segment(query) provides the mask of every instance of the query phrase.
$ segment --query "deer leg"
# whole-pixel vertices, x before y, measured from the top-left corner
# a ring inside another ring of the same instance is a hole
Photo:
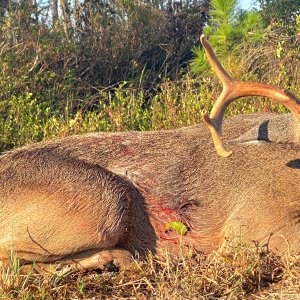
[[[66,258],[51,264],[52,263],[37,263],[33,267],[34,270],[40,273],[52,273],[59,272],[66,273],[74,271],[86,271],[96,269],[112,271],[124,270],[128,270],[134,266],[134,261],[131,253],[124,249],[110,249],[98,250],[94,249],[85,251],[79,254],[67,257]]]

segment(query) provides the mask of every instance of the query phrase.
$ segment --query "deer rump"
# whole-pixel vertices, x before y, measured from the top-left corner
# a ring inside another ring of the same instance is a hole
[[[28,146],[6,153],[0,157],[0,257],[3,261],[8,260],[12,250],[23,262],[60,262],[59,266],[66,266],[78,269],[103,268],[111,261],[118,267],[128,262],[131,253],[138,252],[142,255],[149,251],[155,252],[160,248],[167,248],[175,252],[180,248],[192,247],[200,251],[208,252],[219,247],[227,237],[240,237],[249,242],[253,241],[279,252],[300,251],[300,184],[299,125],[299,101],[294,95],[274,88],[278,100],[287,105],[293,114],[257,114],[236,117],[225,120],[223,129],[222,122],[224,108],[219,100],[210,116],[203,112],[204,124],[167,131],[114,133],[98,133],[66,137]],[[175,230],[166,230],[166,225],[174,220],[182,224],[189,230],[183,236]],[[218,68],[216,72],[220,78],[228,76],[214,56],[212,65]],[[273,87],[251,84],[257,94],[263,94]],[[202,43],[210,56],[214,55],[207,41],[201,36]],[[229,139],[224,139],[224,144],[233,150],[227,151],[223,145],[222,130]],[[225,82],[225,91],[235,85]],[[235,89],[228,94],[233,95],[237,98]]]

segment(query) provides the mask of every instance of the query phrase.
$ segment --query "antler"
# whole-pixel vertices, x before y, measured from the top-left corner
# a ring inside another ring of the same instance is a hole
[[[205,35],[201,35],[200,40],[207,55],[210,64],[223,85],[223,90],[219,97],[215,103],[209,117],[205,110],[202,111],[202,118],[203,120],[210,130],[215,147],[218,154],[223,157],[227,157],[231,155],[233,151],[228,151],[224,148],[222,140],[222,124],[225,111],[228,105],[235,100],[241,97],[248,96],[261,96],[273,98],[289,109],[296,117],[300,125],[300,101],[292,92],[283,90],[275,86],[253,82],[242,82],[234,80],[225,70],[222,66],[209,43],[205,37]]]

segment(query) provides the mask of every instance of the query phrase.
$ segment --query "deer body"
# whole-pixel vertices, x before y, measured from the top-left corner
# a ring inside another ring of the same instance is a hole
[[[24,147],[3,155],[0,160],[0,199],[1,203],[0,220],[0,254],[2,258],[8,257],[11,245],[22,260],[52,262],[90,250],[104,250],[116,247],[142,253],[164,247],[175,249],[181,244],[190,245],[201,251],[210,251],[217,248],[228,237],[242,235],[247,241],[256,240],[264,244],[274,234],[270,244],[274,249],[283,250],[287,245],[278,235],[282,235],[290,244],[291,249],[297,251],[300,247],[299,213],[300,209],[300,167],[293,167],[292,162],[299,162],[299,145],[261,142],[232,144],[236,155],[226,159],[217,156],[212,143],[208,143],[209,133],[203,124],[176,130],[153,132],[101,133],[73,136]],[[286,122],[292,115],[271,115],[249,116],[242,129],[246,131],[268,120],[279,118]],[[189,232],[183,237],[174,232],[165,232],[165,224],[178,219],[188,226]],[[230,132],[236,118],[228,120]]]
[[[0,159],[0,260],[8,259],[12,248],[20,259],[26,262],[58,262],[78,269],[101,268],[111,261],[117,265],[127,264],[131,253],[138,252],[142,254],[162,248],[178,251],[179,247],[191,246],[200,251],[208,252],[219,247],[227,237],[238,237],[248,242],[257,241],[261,245],[267,243],[270,249],[282,252],[291,251],[300,251],[300,127],[300,102],[294,95],[271,86],[252,83],[236,83],[221,66],[205,38],[200,38],[216,72],[224,84],[224,88],[210,116],[203,112],[204,124],[174,130],[151,132],[98,133],[66,137],[28,146],[3,154]],[[224,110],[229,103],[240,96],[251,95],[271,95],[273,90],[276,99],[289,108],[293,114],[261,114],[229,118],[222,124]],[[166,231],[166,225],[173,221],[180,221],[189,229],[183,237],[176,232]],[[225,140],[225,145],[231,147],[231,152],[223,147],[222,130],[230,139]]]

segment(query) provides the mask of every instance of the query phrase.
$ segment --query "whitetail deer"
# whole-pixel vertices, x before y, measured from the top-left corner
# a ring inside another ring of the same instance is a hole
[[[98,133],[66,137],[23,147],[5,154],[0,157],[0,257],[3,261],[8,260],[11,246],[19,259],[25,262],[59,263],[78,269],[101,268],[111,261],[116,265],[126,263],[135,250],[142,255],[167,246],[172,251],[187,245],[201,251],[208,252],[219,247],[226,237],[242,236],[245,241],[258,241],[262,246],[265,242],[275,251],[300,251],[300,161],[299,146],[300,103],[295,96],[272,86],[249,82],[235,82],[223,69],[206,39],[202,35],[201,40],[211,64],[224,85],[224,89],[209,117],[203,111],[203,119],[211,131],[215,148],[204,124],[168,131],[146,132]],[[226,158],[216,155],[215,146],[221,156],[229,156],[232,152],[225,150],[222,140],[222,123],[224,112],[228,104],[235,99],[247,95],[260,95],[275,98],[289,109],[293,114],[258,114],[234,117],[224,121],[224,134],[232,139],[224,141],[235,153]],[[165,232],[166,223],[178,220],[189,229],[183,236],[174,231]]]

